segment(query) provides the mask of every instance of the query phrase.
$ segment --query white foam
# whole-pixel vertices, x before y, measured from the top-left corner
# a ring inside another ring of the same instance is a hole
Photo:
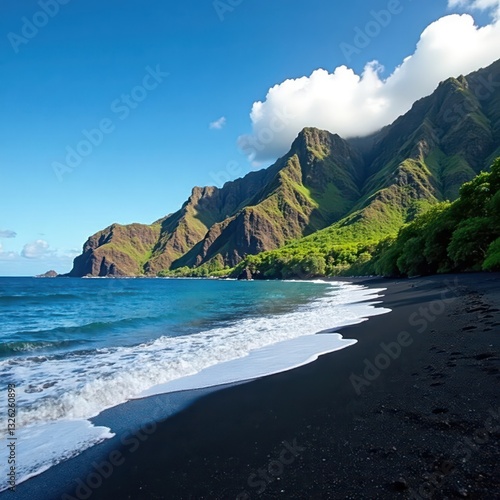
[[[307,335],[290,340],[277,343],[251,352],[243,358],[225,362],[202,370],[196,374],[171,381],[167,383],[154,386],[134,397],[136,399],[167,393],[210,387],[246,381],[290,370],[309,363],[315,360],[321,355],[333,352],[351,346],[358,341],[343,339],[340,334],[323,334],[321,335]]]
[[[2,464],[8,464],[9,444],[15,442],[15,451],[16,485],[43,472],[56,464],[73,457],[90,447],[114,436],[107,427],[96,427],[86,420],[64,421],[53,422],[25,427],[15,432],[16,441],[9,441],[5,438],[0,439],[0,460]],[[0,491],[9,489],[6,473],[0,477]]]
[[[132,347],[107,348],[64,356],[51,356],[16,359],[0,362],[0,374],[16,382],[19,406],[24,408],[19,417],[18,425],[23,426],[67,418],[76,419],[81,418],[86,419],[96,415],[104,409],[117,405],[155,385],[195,374],[211,366],[247,356],[251,351],[283,341],[350,324],[358,323],[371,316],[386,313],[388,309],[373,307],[376,302],[359,303],[363,300],[378,298],[380,290],[370,290],[357,286],[343,286],[342,291],[334,290],[328,295],[289,313],[241,320],[220,328],[204,331],[193,335],[178,337],[162,337],[152,342]]]

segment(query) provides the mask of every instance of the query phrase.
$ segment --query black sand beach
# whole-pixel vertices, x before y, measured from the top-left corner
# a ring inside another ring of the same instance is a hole
[[[205,395],[164,422],[143,427],[136,440],[131,434],[85,453],[17,487],[17,493],[3,493],[17,499],[236,499],[459,498],[500,499],[500,384],[500,274],[467,274],[401,280],[358,280],[368,286],[388,288],[382,304],[394,311],[340,331],[345,338],[359,339],[355,346],[321,357],[318,361],[291,371]],[[125,404],[120,411],[124,422],[131,418],[126,412],[154,420],[153,411],[145,400]]]

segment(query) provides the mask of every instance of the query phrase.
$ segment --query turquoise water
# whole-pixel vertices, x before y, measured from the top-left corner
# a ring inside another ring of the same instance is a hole
[[[187,335],[219,326],[238,319],[285,313],[304,303],[319,298],[331,287],[327,284],[315,283],[251,282],[212,280],[122,279],[70,279],[0,278],[0,311],[2,322],[0,329],[0,357],[18,354],[43,354],[64,353],[79,349],[93,349],[115,346],[129,346],[153,340],[163,336],[173,337],[181,335]]]
[[[93,426],[89,420],[103,411],[133,398],[180,390],[214,386],[246,380],[289,369],[313,360],[320,354],[348,347],[356,341],[343,340],[340,335],[313,335],[319,332],[362,321],[370,316],[388,311],[373,306],[379,291],[345,283],[168,279],[70,279],[0,278],[0,378],[5,386],[15,384],[18,410],[16,422],[22,458],[18,477],[21,481],[112,436],[113,429]],[[5,436],[0,429],[0,459],[4,464]],[[6,398],[0,398],[0,419],[6,421]],[[53,440],[50,436],[62,434],[65,440]],[[0,478],[0,491],[6,487]]]

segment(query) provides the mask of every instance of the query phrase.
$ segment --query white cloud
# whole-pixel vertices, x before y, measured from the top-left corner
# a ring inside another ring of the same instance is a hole
[[[17,235],[17,233],[13,231],[9,230],[0,230],[0,238],[15,238]]]
[[[68,261],[72,262],[74,258],[81,254],[81,250],[75,249],[70,249],[68,250],[58,251],[57,253],[57,257],[63,261]]]
[[[0,243],[0,276],[31,276],[40,274],[50,269],[54,269],[61,272],[66,272],[70,270],[73,259],[82,252],[76,249],[56,249],[50,248],[49,244],[43,240],[37,240],[25,245],[21,251],[4,251]]]
[[[209,124],[209,128],[213,130],[219,130],[223,128],[226,124],[227,120],[226,121],[226,117],[222,116],[217,120]]]
[[[5,252],[4,253],[2,244],[0,242],[0,261],[11,260],[15,259],[17,255],[15,252]]]
[[[433,92],[439,82],[453,76],[464,75],[489,65],[500,57],[500,20],[483,27],[477,27],[469,14],[454,14],[442,18],[428,26],[421,35],[414,54],[408,57],[384,80],[380,75],[381,67],[377,61],[368,62],[360,76],[345,66],[337,67],[332,73],[323,69],[316,70],[308,77],[287,80],[271,88],[268,92],[264,102],[255,102],[250,115],[252,123],[252,134],[239,137],[239,147],[254,161],[273,159],[285,153],[301,129],[308,126],[329,130],[346,138],[370,134],[391,123],[400,115],[408,111],[415,101]],[[500,4],[500,0],[475,0],[466,3],[491,6]],[[450,4],[458,4],[458,0],[450,0]]]
[[[21,256],[28,259],[40,259],[52,254],[53,253],[49,248],[49,244],[44,240],[37,240],[33,242],[28,243],[24,246],[21,252]]]
[[[494,16],[498,19],[500,16],[500,0],[448,0],[448,8],[460,8],[482,10],[491,10]]]

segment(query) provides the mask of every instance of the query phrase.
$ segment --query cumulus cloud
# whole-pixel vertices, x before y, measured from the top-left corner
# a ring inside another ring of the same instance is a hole
[[[25,244],[21,252],[21,256],[28,259],[40,259],[49,255],[53,253],[51,251],[49,248],[49,244],[44,240],[35,240],[37,241]]]
[[[483,27],[477,27],[470,14],[454,14],[443,17],[430,25],[422,32],[414,54],[409,56],[385,80],[381,76],[382,67],[376,60],[368,63],[360,76],[346,66],[337,67],[332,73],[322,68],[315,70],[311,75],[296,79],[289,79],[269,89],[265,100],[254,103],[251,111],[252,133],[240,137],[238,141],[240,147],[253,162],[273,159],[285,153],[300,130],[308,126],[326,129],[345,138],[368,135],[391,123],[399,116],[408,111],[416,100],[432,93],[440,82],[450,77],[468,73],[489,65],[500,57],[500,20]],[[500,0],[472,0],[463,3],[491,8],[500,4]],[[450,0],[450,4],[458,5],[458,0]]]
[[[213,130],[219,130],[223,128],[226,124],[227,120],[226,121],[226,117],[222,116],[217,120],[209,124],[209,128]]]
[[[15,238],[17,235],[17,233],[13,231],[9,230],[0,230],[0,238]]]

